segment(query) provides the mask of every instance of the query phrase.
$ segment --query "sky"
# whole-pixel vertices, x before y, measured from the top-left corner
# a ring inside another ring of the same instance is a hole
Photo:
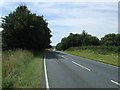
[[[34,13],[35,13],[40,16],[43,15],[46,20],[48,23],[48,27],[50,28],[52,36],[51,41],[52,41],[51,45],[55,45],[60,42],[63,37],[67,37],[70,33],[78,33],[80,34],[84,30],[89,34],[96,36],[100,39],[102,37],[106,34],[113,33],[118,33],[118,2],[74,2],[75,0],[70,2],[66,1],[65,3],[64,1],[58,2],[53,2],[35,1],[37,2],[31,1],[28,2],[24,0],[24,2],[18,2],[19,0],[17,1],[12,1],[0,3],[0,7],[1,11],[0,17],[3,17],[7,15],[11,12],[15,10],[19,5],[26,5],[31,12]],[[1,27],[0,30],[2,30]],[[1,20],[0,22],[1,24]]]

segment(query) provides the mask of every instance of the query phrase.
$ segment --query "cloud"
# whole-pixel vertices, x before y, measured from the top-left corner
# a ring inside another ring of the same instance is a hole
[[[118,6],[117,2],[100,2],[79,2],[71,2],[73,3],[67,2],[49,2],[51,3],[45,2],[13,2],[9,3],[4,3],[2,6],[2,11],[4,11],[2,16],[4,16],[6,15],[15,9],[18,5],[23,4],[27,5],[28,8],[32,13],[36,13],[38,15],[43,15],[49,24],[49,28],[51,29],[53,36],[51,40],[52,40],[52,45],[56,45],[62,38],[69,35],[69,33],[80,33],[83,31],[81,30],[86,30],[87,32],[100,38],[109,33],[117,33],[118,31],[117,27],[118,27],[117,23],[118,17],[117,12],[118,14]]]
[[[2,0],[0,1],[9,2],[118,2],[120,0]]]

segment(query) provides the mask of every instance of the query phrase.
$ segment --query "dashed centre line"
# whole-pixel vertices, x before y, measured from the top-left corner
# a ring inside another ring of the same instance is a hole
[[[71,62],[73,63],[89,71],[92,71],[90,69],[77,63],[73,61]]]
[[[120,84],[117,82],[113,80],[111,80],[111,82],[120,86]]]
[[[63,57],[64,59],[64,56],[60,56]]]

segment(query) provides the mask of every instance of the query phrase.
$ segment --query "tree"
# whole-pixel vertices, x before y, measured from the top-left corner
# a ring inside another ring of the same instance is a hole
[[[51,32],[49,28],[48,29],[48,24],[43,18],[43,16],[36,16],[36,14],[32,14],[27,8],[26,6],[20,6],[16,8],[16,10],[11,13],[7,16],[4,17],[2,21],[2,25],[3,31],[2,30],[3,42],[3,48],[8,49],[14,49],[19,48],[24,49],[35,50],[39,50],[43,49],[47,47],[49,47],[50,41],[50,39],[52,35],[50,34]]]
[[[116,46],[120,46],[120,34],[117,34],[116,37]]]
[[[61,44],[61,49],[64,50],[68,48],[68,42],[66,37],[64,37],[63,39],[62,37]]]
[[[81,46],[81,35],[79,34],[71,34],[73,35],[69,35],[67,39],[68,39],[68,48],[72,46],[73,47],[77,46]]]
[[[57,47],[56,45],[57,49],[61,50],[65,50],[71,47],[82,46],[88,46],[95,45],[93,46],[100,45],[99,39],[96,37],[89,34],[88,34],[83,30],[82,34],[75,34],[69,33],[71,34],[67,37],[62,39],[61,41],[62,42],[57,45]]]
[[[62,50],[61,45],[61,43],[58,43],[56,46],[57,51],[58,50]]]
[[[105,35],[102,39],[101,37],[101,43],[102,45],[111,46],[120,46],[120,34],[115,34],[111,33],[113,34],[109,34]]]

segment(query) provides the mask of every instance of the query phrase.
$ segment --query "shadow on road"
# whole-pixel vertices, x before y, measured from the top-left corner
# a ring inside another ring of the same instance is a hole
[[[54,51],[47,51],[45,57],[47,59],[63,59],[63,56],[67,55],[66,54]]]

